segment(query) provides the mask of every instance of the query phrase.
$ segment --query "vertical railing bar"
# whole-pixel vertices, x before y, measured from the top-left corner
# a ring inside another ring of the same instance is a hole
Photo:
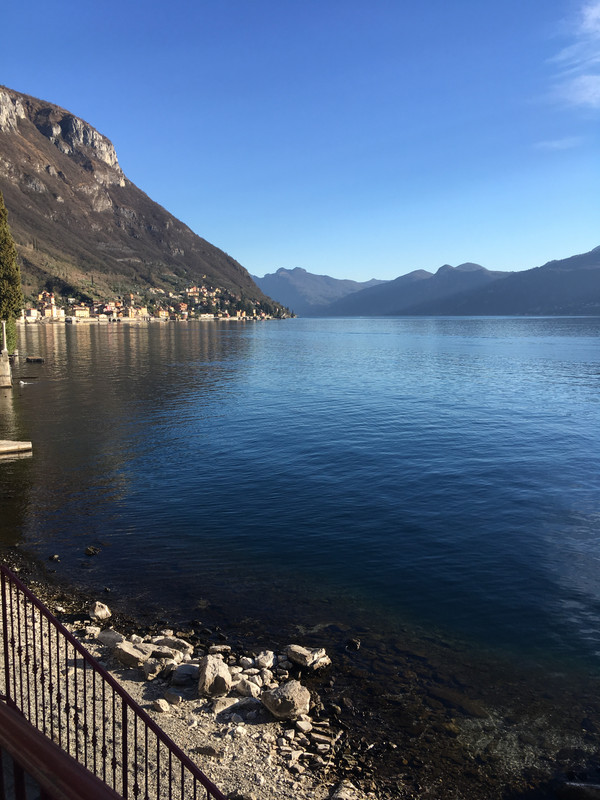
[[[52,688],[53,683],[52,670],[52,664],[53,660],[52,655],[52,638],[50,626],[50,620],[46,617],[46,624],[48,643],[48,699],[50,723],[50,738],[54,741],[54,724]]]
[[[23,692],[22,660],[21,662],[22,655],[21,632],[21,608],[19,599],[17,596],[17,626],[18,644],[17,651],[19,655],[19,680],[20,702],[20,708],[22,712],[24,711]],[[16,669],[15,674],[16,676]]]
[[[149,797],[149,753],[148,736],[149,732],[147,726],[144,726],[145,742],[144,740],[145,764],[145,793],[146,797]]]
[[[58,730],[59,745],[62,749],[63,736],[62,734],[63,726],[61,723],[63,694],[61,688],[60,661],[59,628],[55,628],[55,655],[57,699],[57,716],[56,723]]]
[[[26,690],[25,689],[27,708],[27,719],[31,722],[32,715],[31,712],[31,691],[30,680],[29,657],[29,638],[27,628],[27,598],[24,594],[22,597],[23,611],[23,636],[25,644],[25,668]]]
[[[128,796],[128,763],[127,722],[127,706],[123,699],[121,700],[122,722],[122,730],[121,735],[122,745],[121,749],[122,753],[122,791],[123,797],[127,800]]]
[[[15,633],[14,629],[15,619],[13,601],[14,587],[9,582],[10,621],[10,648],[12,685],[12,701],[16,708],[17,705],[17,690],[16,675],[15,652]]]
[[[31,607],[32,644],[33,660],[34,699],[35,711],[35,727],[39,729],[39,701],[38,684],[39,682],[37,678],[38,668],[37,644],[36,631],[36,609],[32,602]]]
[[[41,695],[42,727],[42,732],[47,736],[46,707],[45,690],[46,668],[46,662],[44,650],[44,634],[43,627],[44,617],[40,614],[40,622],[39,626],[40,632],[40,673]]]
[[[172,786],[173,782],[172,777],[173,777],[172,764],[172,753],[169,748],[169,766],[168,770],[169,782],[169,800],[172,800]]]
[[[62,723],[63,705],[63,701],[68,703],[68,698],[66,694],[67,684],[62,679],[60,668],[61,657],[60,656],[60,640],[59,638],[60,632],[57,627],[55,640],[56,648],[56,686],[60,699],[56,706],[57,713],[56,718],[56,725],[58,728],[58,741],[61,747],[63,746],[63,727]],[[70,746],[67,743],[67,752]],[[64,688],[65,694],[62,693]]]
[[[87,690],[86,667],[85,661],[82,657],[83,696],[83,724],[82,728],[84,740],[83,748],[84,752],[84,764],[87,769],[89,747],[88,746],[88,725],[87,702]]]
[[[92,700],[91,698],[92,706],[92,733],[91,742],[93,750],[93,773],[97,776],[97,743],[98,741],[96,725],[96,709],[97,705],[96,700],[96,674],[95,670],[92,670]]]
[[[69,687],[68,656],[68,642],[64,650],[65,676],[65,703],[66,725],[65,723],[66,731],[66,748],[68,753],[71,754],[71,749],[70,744],[71,736],[69,714],[70,704],[69,691]]]
[[[74,692],[73,701],[73,732],[75,743],[75,759],[79,762],[79,749],[78,722],[79,718],[78,707],[78,684],[77,661],[77,653],[74,651],[73,658],[73,694]],[[70,650],[73,650],[72,645]]]
[[[106,783],[106,756],[107,752],[106,747],[106,697],[105,682],[102,680],[102,704],[101,708],[102,730],[102,780]]]
[[[161,742],[157,737],[157,751],[156,760],[157,764],[156,775],[156,791],[157,797],[160,797],[160,748]]]
[[[3,630],[4,672],[4,692],[8,702],[11,698],[10,683],[10,665],[9,656],[8,625],[8,605],[6,587],[7,580],[5,575],[2,571],[1,578],[2,600],[3,618],[2,622]]]
[[[136,787],[138,783],[138,734],[137,721],[138,723],[137,715],[134,715],[133,722],[133,765],[134,785],[133,783],[134,798],[137,798]]]
[[[116,715],[115,704],[116,696],[113,690],[112,695],[112,747],[113,755],[112,759],[113,775],[113,788],[116,792],[117,784],[117,774],[116,741]]]

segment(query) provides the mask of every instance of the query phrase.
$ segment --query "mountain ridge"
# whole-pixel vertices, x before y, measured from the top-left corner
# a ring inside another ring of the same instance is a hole
[[[82,119],[57,105],[0,86],[0,188],[3,192],[12,232],[22,263],[21,269],[25,292],[32,295],[42,288],[63,293],[85,292],[91,296],[129,291],[144,291],[151,287],[174,290],[200,283],[207,283],[269,307],[275,306],[256,285],[245,268],[229,255],[199,236],[126,178],[119,164],[115,148],[110,140]]]
[[[267,274],[263,277],[252,276],[255,282],[266,294],[272,297],[276,294],[281,303],[291,309],[297,314],[306,315],[313,315],[321,308],[328,305],[333,301],[374,285],[378,285],[386,282],[373,279],[363,282],[359,282],[347,279],[338,279],[328,276],[311,273],[301,267],[296,267],[292,269],[280,268],[274,273]]]

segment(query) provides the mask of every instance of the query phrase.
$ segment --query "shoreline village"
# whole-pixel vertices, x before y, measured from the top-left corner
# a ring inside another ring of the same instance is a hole
[[[262,309],[260,302],[242,297],[219,288],[193,286],[178,293],[166,291],[160,288],[152,287],[142,294],[127,293],[108,300],[93,301],[89,299],[70,297],[63,302],[53,292],[43,291],[38,294],[36,302],[23,309],[16,321],[20,324],[55,323],[78,324],[125,322],[132,323],[202,320],[255,321],[286,318],[286,313],[275,316]]]

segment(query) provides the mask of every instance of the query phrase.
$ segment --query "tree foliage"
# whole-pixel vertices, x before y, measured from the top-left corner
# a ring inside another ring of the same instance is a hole
[[[16,248],[8,223],[8,218],[3,196],[0,191],[0,320],[14,320],[20,313],[23,303],[23,296],[21,286],[21,281]]]

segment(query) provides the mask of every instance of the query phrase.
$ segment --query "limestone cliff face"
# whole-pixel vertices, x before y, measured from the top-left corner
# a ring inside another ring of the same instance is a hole
[[[12,231],[22,259],[22,273],[26,291],[36,291],[59,280],[77,289],[93,293],[131,291],[154,285],[169,290],[206,282],[254,300],[267,300],[245,269],[231,257],[200,237],[146,195],[124,176],[111,141],[82,119],[58,106],[0,86],[0,189],[4,195]]]
[[[61,108],[15,92],[5,87],[0,87],[0,132],[19,134],[19,123],[27,120],[62,153],[70,157],[90,172],[99,183],[105,185],[116,184],[125,186],[125,178],[119,165],[115,149],[110,140],[101,134],[86,122]],[[53,165],[43,165],[51,175]]]
[[[20,97],[4,88],[0,88],[0,131],[6,132],[17,131],[18,119],[25,119],[25,111]]]

